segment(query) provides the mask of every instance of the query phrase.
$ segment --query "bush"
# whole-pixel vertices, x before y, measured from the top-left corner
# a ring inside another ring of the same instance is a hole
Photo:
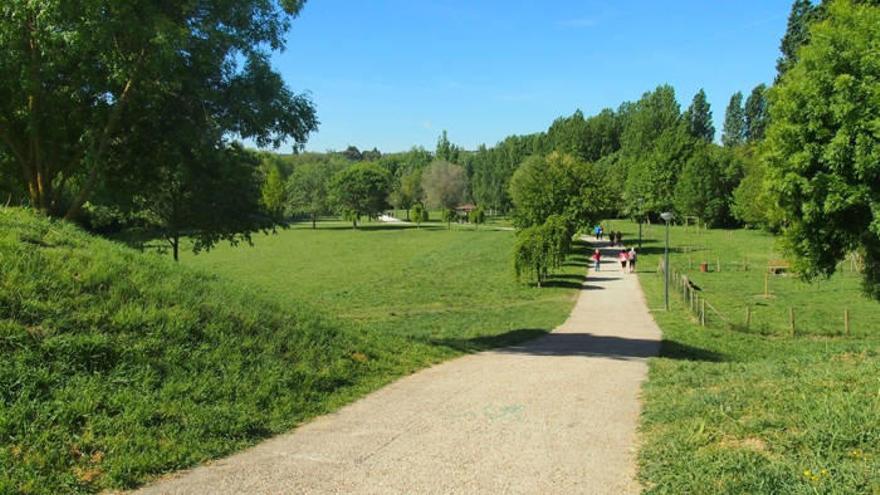
[[[530,227],[517,232],[517,240],[514,247],[514,268],[517,280],[535,282],[540,287],[542,282],[546,280],[551,270],[555,269],[560,267],[571,248],[571,231],[569,223],[565,217],[558,215],[551,215],[543,225]]]
[[[475,225],[480,225],[485,223],[485,214],[484,210],[480,207],[479,207],[469,212],[468,216],[469,222]]]
[[[411,210],[411,218],[419,227],[421,223],[429,221],[429,214],[428,210],[424,207],[422,203],[415,203]]]

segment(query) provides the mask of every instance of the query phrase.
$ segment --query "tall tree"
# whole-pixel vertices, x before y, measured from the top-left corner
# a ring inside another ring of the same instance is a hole
[[[273,164],[270,164],[261,188],[261,200],[262,204],[268,213],[274,218],[279,219],[283,216],[283,212],[287,201],[287,196],[283,179],[279,168]]]
[[[303,6],[303,0],[220,0],[209,2],[153,2],[148,0],[75,2],[37,2],[5,1],[0,8],[0,146],[15,160],[32,206],[48,213],[74,218],[108,176],[120,174],[135,176],[144,171],[134,167],[125,154],[141,140],[155,139],[133,131],[140,119],[161,119],[165,110],[198,102],[206,118],[190,123],[203,132],[197,141],[205,151],[226,149],[229,135],[250,139],[262,146],[277,145],[288,140],[299,146],[316,127],[314,108],[306,97],[292,93],[270,65],[270,51],[283,48],[290,23]],[[160,137],[162,142],[173,142],[190,133],[171,132]]]
[[[766,141],[767,181],[782,214],[786,251],[794,257],[796,269],[807,279],[833,274],[839,261],[852,251],[860,251],[864,260],[863,282],[866,293],[880,300],[880,200],[880,135],[877,124],[880,120],[880,101],[877,91],[880,69],[877,59],[880,48],[880,7],[840,0],[828,4],[827,19],[811,26],[810,43],[798,51],[798,60],[770,93],[770,120]]]
[[[372,217],[377,215],[383,211],[387,204],[386,200],[390,191],[390,177],[386,170],[373,163],[366,162],[353,165],[337,173],[331,181],[332,196],[337,207],[352,222],[355,229],[360,218],[365,215]]]
[[[454,163],[459,163],[461,151],[458,147],[450,142],[448,138],[447,131],[443,130],[438,140],[435,153],[435,158],[439,160]]]
[[[338,172],[342,167],[335,163],[310,162],[298,165],[289,178],[287,184],[287,193],[288,197],[287,212],[294,215],[306,214],[310,219],[314,230],[319,216],[329,213],[331,209],[330,193],[329,189],[331,180],[334,174]]]
[[[425,169],[422,175],[421,185],[424,192],[427,205],[432,208],[441,208],[445,210],[452,210],[467,200],[468,179],[463,167],[444,161],[437,160]]]
[[[224,150],[212,150],[208,148],[181,148],[165,150],[161,155],[163,160],[155,165],[153,179],[133,195],[133,211],[137,222],[144,226],[149,233],[164,239],[169,243],[174,260],[178,261],[182,235],[192,239],[194,253],[210,249],[219,242],[227,241],[234,245],[242,241],[250,242],[252,233],[270,230],[276,223],[266,214],[261,201],[259,159],[253,154],[234,145]]]
[[[780,43],[781,54],[776,63],[777,73],[777,81],[797,62],[799,49],[809,41],[809,26],[819,14],[819,7],[813,4],[811,0],[794,0],[789,14],[786,31]]]
[[[715,135],[715,128],[712,121],[712,113],[704,90],[701,88],[695,95],[691,104],[685,114],[685,120],[689,133],[696,138],[701,139],[707,142],[713,142]]]
[[[768,113],[766,96],[767,88],[765,84],[758,84],[752,91],[746,101],[744,112],[745,130],[746,142],[754,142],[763,140],[768,120]]]
[[[727,147],[733,147],[745,143],[746,131],[745,115],[743,107],[743,96],[741,92],[737,91],[731,97],[726,110],[722,138],[722,143]]]

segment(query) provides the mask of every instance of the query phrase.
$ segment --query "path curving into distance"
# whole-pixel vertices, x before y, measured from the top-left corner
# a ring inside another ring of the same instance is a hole
[[[658,352],[661,334],[649,313],[636,275],[622,273],[611,248],[598,275],[591,270],[568,320],[554,332],[519,345],[461,357],[405,377],[337,411],[232,456],[158,481],[138,491],[142,494],[280,494],[374,494],[471,493],[612,494],[639,493],[635,462],[640,385],[647,375],[647,359]]]

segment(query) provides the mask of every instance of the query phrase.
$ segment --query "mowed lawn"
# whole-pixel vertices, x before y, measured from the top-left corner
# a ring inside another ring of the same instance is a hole
[[[646,230],[639,277],[654,316],[665,335],[660,357],[651,361],[649,379],[643,390],[644,408],[641,423],[640,476],[648,493],[786,493],[799,494],[829,493],[880,494],[880,327],[875,322],[880,314],[880,305],[859,295],[857,278],[848,272],[816,285],[805,285],[794,277],[771,278],[771,298],[763,299],[763,278],[767,260],[778,258],[772,237],[761,232],[688,229],[674,226],[671,233],[672,264],[687,271],[688,256],[694,257],[689,274],[712,304],[734,316],[749,303],[766,327],[733,330],[717,319],[704,328],[697,323],[677,293],[670,294],[671,312],[663,311],[663,278],[655,271],[662,253],[663,229],[656,225]],[[697,259],[716,252],[722,262],[722,272],[699,273]],[[845,307],[854,308],[853,337],[842,336],[842,312]],[[637,239],[637,225],[613,220],[611,228],[623,230],[627,241]],[[789,306],[796,307],[799,329],[795,338],[787,333]],[[750,271],[734,271],[735,260],[750,259]]]
[[[221,246],[207,253],[183,256],[181,262],[254,288],[266,297],[283,304],[305,302],[324,312],[362,326],[364,332],[395,335],[460,351],[475,349],[520,340],[552,329],[564,321],[575,301],[577,289],[584,277],[585,263],[583,252],[577,252],[548,286],[540,289],[518,283],[514,279],[511,261],[514,232],[454,225],[451,229],[435,224],[420,228],[368,222],[355,231],[348,222],[319,222],[317,230],[303,223],[274,234],[255,237],[253,246]]]

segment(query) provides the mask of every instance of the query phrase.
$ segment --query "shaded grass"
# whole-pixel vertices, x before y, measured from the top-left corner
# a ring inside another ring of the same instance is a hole
[[[649,379],[643,389],[644,407],[641,422],[640,477],[648,493],[781,493],[790,494],[839,493],[880,493],[880,339],[875,331],[866,330],[850,339],[805,335],[795,338],[737,332],[715,327],[702,328],[695,323],[679,297],[670,295],[671,311],[663,312],[663,278],[650,272],[658,264],[661,250],[643,249],[640,280],[653,314],[665,334],[660,357],[651,360]],[[711,231],[705,234],[708,248],[752,257],[771,256],[772,239],[758,232],[737,231],[732,234]],[[738,297],[735,280],[718,288],[717,272],[694,277],[714,303]],[[804,304],[827,307],[839,302],[830,284],[823,284],[814,297],[804,297]],[[647,246],[656,246],[663,230],[653,228]],[[632,224],[614,222],[615,228],[624,228],[632,240]],[[682,228],[678,228],[671,239],[687,239]],[[746,281],[751,272],[730,272],[729,277],[741,276]],[[739,282],[739,294],[748,289],[745,281]],[[867,308],[877,307],[875,302],[860,301]],[[704,359],[709,352],[715,359]]]
[[[356,231],[296,229],[257,239],[255,248],[220,249],[203,257],[186,256],[181,265],[84,234],[70,225],[37,217],[20,209],[0,209],[0,486],[0,493],[86,493],[137,486],[158,474],[190,466],[238,450],[336,408],[406,373],[462,353],[519,341],[558,325],[573,304],[572,289],[539,290],[514,284],[508,258],[512,233],[373,228]]]

